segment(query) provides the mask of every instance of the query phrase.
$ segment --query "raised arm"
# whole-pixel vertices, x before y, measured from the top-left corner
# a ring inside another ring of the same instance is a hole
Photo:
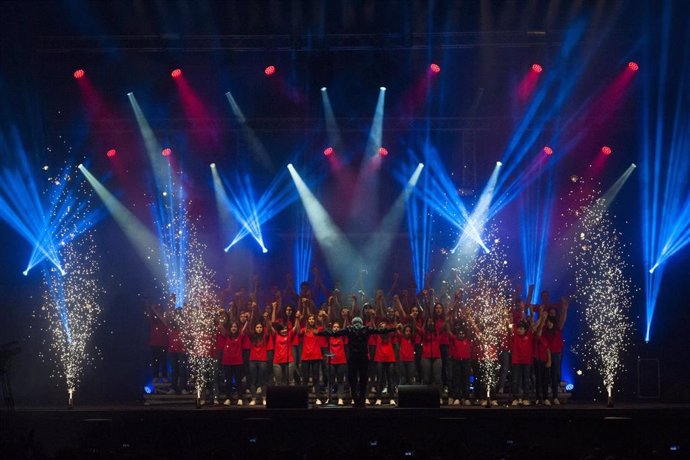
[[[375,305],[376,315],[380,318],[384,318],[385,316],[385,299],[383,291],[379,289],[376,293]]]
[[[368,327],[366,331],[370,334],[379,334],[379,335],[397,331],[397,325],[396,327],[388,328],[376,328]]]
[[[302,315],[298,310],[295,315],[295,322],[293,328],[293,334],[299,334],[301,330],[300,324],[300,320],[302,316]]]
[[[545,314],[544,308],[543,304],[539,309],[539,314],[537,323],[535,329],[534,333],[538,336],[542,336],[543,327],[546,321],[546,318],[548,314]]]
[[[527,296],[525,300],[527,304],[531,304],[532,302],[535,286],[534,284],[530,284],[528,288]]]
[[[398,295],[394,295],[393,300],[394,307],[399,313],[400,319],[402,320],[406,320],[408,315],[403,307],[399,297]]]
[[[399,275],[398,273],[394,273],[392,283],[387,294],[386,295],[387,298],[391,298],[394,294],[397,288],[398,281],[399,279]]]
[[[570,298],[566,297],[562,297],[561,302],[561,308],[559,324],[559,329],[561,329],[562,330],[565,324],[567,317],[567,313],[570,302]]]
[[[344,336],[348,334],[348,330],[346,329],[340,329],[339,331],[335,331],[328,329],[321,329],[323,330],[317,332],[315,335],[319,336],[334,337]]]
[[[359,316],[360,312],[359,305],[358,307],[357,295],[353,293],[351,297],[352,297],[352,317]]]

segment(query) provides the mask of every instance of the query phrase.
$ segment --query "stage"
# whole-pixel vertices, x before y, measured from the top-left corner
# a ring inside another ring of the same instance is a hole
[[[621,403],[610,409],[598,404],[571,403],[557,407],[532,406],[528,407],[443,407],[439,409],[367,408],[320,408],[279,410],[254,407],[205,406],[199,409],[185,405],[150,406],[132,405],[110,406],[78,406],[71,410],[59,407],[17,408],[14,413],[2,412],[2,444],[3,458],[101,458],[337,458],[557,458],[561,459],[608,458],[688,458],[690,431],[690,405]]]

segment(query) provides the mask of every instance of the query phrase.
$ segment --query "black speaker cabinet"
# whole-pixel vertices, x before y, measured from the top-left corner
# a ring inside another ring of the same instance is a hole
[[[438,386],[420,385],[400,385],[398,388],[399,408],[439,408],[440,404],[440,392]]]
[[[267,386],[266,400],[267,408],[272,409],[297,408],[308,408],[308,386]]]

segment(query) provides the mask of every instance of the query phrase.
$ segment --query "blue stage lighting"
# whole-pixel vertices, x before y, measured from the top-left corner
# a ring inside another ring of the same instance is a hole
[[[294,241],[293,256],[294,254],[294,270],[295,274],[294,283],[295,292],[299,292],[300,283],[308,280],[309,276],[312,257],[312,246],[311,242],[313,234],[312,229],[305,213],[300,208],[299,226],[296,232],[297,236]]]
[[[565,387],[566,391],[572,391],[574,389],[574,385],[571,383],[567,383]]]
[[[473,226],[467,209],[457,192],[457,188],[441,159],[435,147],[426,142],[424,150],[424,164],[428,166],[426,175],[420,186],[415,187],[415,195],[422,200],[427,207],[446,220],[481,246],[487,250],[478,231]],[[409,152],[413,160],[417,159],[413,152]],[[407,180],[399,177],[400,182]]]
[[[43,178],[46,172],[40,172],[41,178],[37,177],[35,173],[46,169],[32,165],[17,132],[13,131],[9,136],[0,131],[0,151],[8,152],[0,173],[0,218],[4,221],[32,246],[32,255],[23,273],[27,274],[37,264],[47,259],[64,275],[64,270],[59,259],[59,242],[68,242],[76,238],[96,223],[100,217],[100,213],[88,210],[89,202],[80,194],[81,181],[71,181],[72,168],[68,166],[48,181]]]
[[[652,323],[663,278],[666,261],[690,244],[690,195],[687,188],[687,178],[690,173],[690,139],[687,135],[687,127],[690,121],[684,98],[690,88],[689,64],[687,57],[690,47],[684,46],[685,59],[680,60],[681,69],[678,62],[669,55],[674,46],[673,37],[670,33],[674,2],[663,2],[661,38],[647,41],[647,54],[658,58],[658,64],[642,66],[644,91],[641,168],[641,194],[643,225],[642,231],[645,272],[645,289],[646,313],[645,342],[650,340]],[[669,100],[665,95],[674,95],[674,100],[667,106]],[[673,111],[673,117],[668,116]]]
[[[217,197],[242,226],[229,245],[223,249],[227,252],[246,236],[251,235],[262,249],[263,253],[268,253],[261,230],[262,225],[279,213],[296,200],[297,196],[289,182],[287,173],[283,170],[275,176],[271,183],[258,200],[255,198],[254,187],[248,175],[242,176],[236,174],[234,184],[230,182],[216,172],[216,168],[213,168],[213,173],[222,179],[220,184],[213,184],[217,187],[222,187],[221,191],[217,191]]]
[[[423,287],[425,274],[429,271],[429,262],[431,250],[430,240],[429,236],[431,232],[432,222],[429,216],[429,207],[425,201],[413,196],[406,202],[407,214],[407,225],[412,258],[413,272],[416,285],[419,288]],[[428,175],[422,177],[421,186],[425,188]]]
[[[520,215],[521,243],[524,277],[524,292],[527,293],[530,285],[535,285],[534,292],[538,295],[541,289],[546,251],[550,235],[550,226],[553,204],[553,182],[550,174],[545,181],[540,180],[520,196],[521,210]],[[535,299],[525,299],[526,303],[531,303]]]

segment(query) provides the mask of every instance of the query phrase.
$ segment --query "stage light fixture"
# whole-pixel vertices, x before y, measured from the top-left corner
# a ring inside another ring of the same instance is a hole
[[[540,73],[543,71],[543,67],[541,65],[534,63],[531,67],[532,71],[536,73]]]
[[[106,156],[109,158],[113,158],[112,157],[116,156],[117,152],[116,149],[110,149],[106,152]]]
[[[430,70],[434,73],[439,73],[441,70],[440,66],[438,64],[434,63],[433,62],[430,66]]]
[[[601,153],[608,156],[609,155],[611,155],[612,151],[612,149],[608,146],[603,146],[601,149]]]
[[[272,65],[270,65],[266,67],[264,71],[265,75],[269,76],[273,75],[276,71],[276,67]]]
[[[181,77],[182,73],[181,69],[177,68],[171,72],[171,76],[174,78],[178,78]]]
[[[210,166],[212,168],[216,168],[216,164],[215,163],[211,163]]]
[[[381,91],[386,91],[386,87],[382,86],[380,88]]]
[[[542,152],[548,156],[549,156],[553,154],[553,149],[551,147],[547,146],[545,146],[542,151],[544,151]]]
[[[498,167],[502,166],[503,164],[501,161],[497,161],[496,164]]]
[[[323,154],[326,156],[331,156],[334,152],[334,148],[332,147],[326,147],[328,148],[324,149]]]
[[[171,148],[164,148],[161,152],[162,156],[166,157],[170,156],[172,152]]]
[[[322,86],[320,90],[323,92],[326,92],[327,90],[328,89],[324,86],[323,88]]]
[[[387,156],[389,154],[388,150],[384,147],[380,147],[378,151],[379,155],[381,155],[383,157]]]
[[[635,72],[639,70],[639,66],[636,62],[632,61],[631,60],[628,64],[628,69],[634,72]]]
[[[85,76],[85,71],[82,69],[77,69],[73,74],[74,78],[76,79],[80,79]]]

